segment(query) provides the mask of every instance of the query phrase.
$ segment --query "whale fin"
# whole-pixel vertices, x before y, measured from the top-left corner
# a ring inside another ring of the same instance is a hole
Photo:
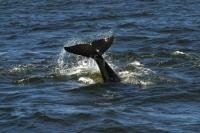
[[[108,64],[103,58],[102,55],[111,45],[113,42],[114,38],[112,35],[111,37],[102,39],[96,40],[90,43],[84,44],[78,44],[73,46],[65,47],[63,48],[67,51],[76,54],[84,56],[93,58],[96,62],[100,70],[102,77],[105,83],[106,82],[120,82],[120,78],[118,76],[115,72]]]

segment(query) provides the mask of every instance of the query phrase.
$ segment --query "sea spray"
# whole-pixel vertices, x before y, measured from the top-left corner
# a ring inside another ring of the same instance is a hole
[[[93,59],[88,58],[70,54],[67,54],[63,48],[58,56],[57,63],[57,68],[56,68],[60,75],[70,75],[68,76],[72,75],[77,74],[75,75],[80,75],[84,73],[93,73],[98,72],[98,68],[97,65]]]

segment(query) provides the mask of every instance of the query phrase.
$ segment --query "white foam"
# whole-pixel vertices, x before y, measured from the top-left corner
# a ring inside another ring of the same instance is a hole
[[[153,82],[148,79],[143,78],[145,79],[138,78],[145,75],[141,72],[135,72],[127,71],[123,71],[121,72],[119,74],[121,78],[123,83],[126,83],[136,85],[140,85],[144,87],[144,86],[153,85]]]
[[[96,82],[94,80],[87,77],[81,77],[77,80],[85,84],[94,84]]]
[[[128,66],[134,66],[134,70],[133,71],[129,70],[126,70],[119,72],[119,76],[121,77],[123,83],[127,83],[136,85],[140,85],[144,87],[145,86],[152,85],[153,83],[148,77],[153,74],[155,73],[150,69],[149,68],[145,68],[143,64],[142,65],[139,61],[135,61],[130,63],[129,62]]]
[[[140,81],[140,83],[142,86],[146,86],[153,85],[153,82],[147,81]]]
[[[131,62],[130,65],[137,66],[141,66],[141,63],[138,61],[133,61],[135,62]]]
[[[188,54],[180,51],[176,51],[171,54],[175,55],[188,55]]]

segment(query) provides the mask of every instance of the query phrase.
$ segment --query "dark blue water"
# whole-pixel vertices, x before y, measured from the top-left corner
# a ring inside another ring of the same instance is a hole
[[[59,0],[44,1],[36,0],[0,0],[0,132],[79,132],[84,133],[105,132],[109,133],[114,132],[137,132],[148,133],[152,132],[193,133],[200,133],[200,128],[200,10],[200,0],[125,0],[88,0],[84,1],[74,0],[69,1]],[[97,66],[92,60],[67,53],[63,49],[64,46],[72,45],[78,42],[88,41],[110,35],[114,35],[115,39],[114,43],[104,57],[117,72],[122,79],[122,83],[112,84],[103,84]]]

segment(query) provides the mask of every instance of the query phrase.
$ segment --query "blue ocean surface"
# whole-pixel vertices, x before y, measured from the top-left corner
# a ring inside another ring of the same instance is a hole
[[[5,133],[40,132],[44,133],[48,132],[52,133],[63,132],[69,133],[73,132],[86,133],[158,133],[200,133],[200,0],[0,0],[0,132]],[[114,42],[110,49],[103,55],[105,59],[118,74],[122,81],[119,83],[103,83],[101,77],[99,70],[95,62],[91,59],[69,53],[64,50],[64,46],[70,46],[82,42],[89,42],[93,40],[111,36],[115,37]]]

